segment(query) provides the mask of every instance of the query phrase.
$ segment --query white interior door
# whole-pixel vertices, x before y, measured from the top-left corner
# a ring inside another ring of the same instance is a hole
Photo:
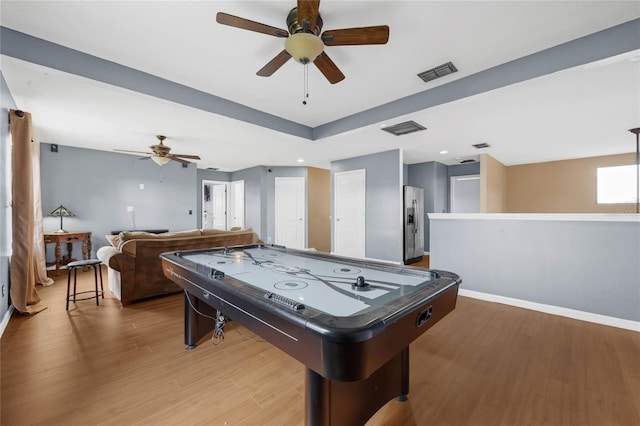
[[[212,190],[213,212],[213,228],[218,229],[227,230],[227,193],[225,184],[217,184],[213,186]]]
[[[480,213],[480,175],[469,175],[465,176],[451,176],[450,187],[451,213]]]
[[[244,228],[245,224],[245,212],[244,203],[245,199],[244,194],[244,181],[244,180],[231,182],[229,189],[229,214],[228,216],[230,228],[237,227]]]
[[[352,171],[335,173],[334,178],[334,254],[359,258],[365,258],[365,200],[366,182],[365,169]]]
[[[305,178],[301,177],[283,177],[279,178],[275,178],[275,244],[281,245],[292,248],[302,249],[306,247],[305,235],[306,225],[306,218],[305,199],[306,191]]]

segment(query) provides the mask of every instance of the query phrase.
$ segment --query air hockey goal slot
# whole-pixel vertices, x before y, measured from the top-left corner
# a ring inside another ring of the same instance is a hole
[[[265,294],[265,298],[274,301],[274,302],[287,307],[290,309],[297,311],[301,310],[305,308],[304,304],[302,304],[292,299],[270,292]]]
[[[429,307],[422,311],[418,316],[416,320],[416,326],[419,327],[426,323],[432,316],[433,312],[433,308],[434,307],[430,306]]]
[[[225,276],[224,272],[203,264],[197,264],[197,272],[208,277],[215,279],[221,279],[225,277]]]

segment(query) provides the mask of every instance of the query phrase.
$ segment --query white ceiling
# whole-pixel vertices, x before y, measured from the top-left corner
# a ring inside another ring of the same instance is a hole
[[[218,10],[281,28],[295,1],[121,1],[1,1],[0,22],[2,26],[184,85],[313,128],[466,77],[496,66],[640,17],[639,1],[496,1],[321,1],[324,30],[385,24],[391,28],[388,45],[327,47],[326,52],[347,77],[344,81],[331,86],[314,66],[309,67],[309,100],[303,106],[303,66],[290,60],[270,78],[256,77],[255,72],[283,49],[283,39],[217,24],[214,19]],[[635,139],[627,130],[640,124],[640,52],[632,51],[611,58],[546,75],[363,126],[313,141],[239,120],[2,55],[0,67],[18,107],[33,114],[35,135],[43,142],[111,151],[115,148],[145,151],[158,134],[165,134],[174,153],[199,154],[198,168],[216,167],[229,172],[257,165],[301,165],[296,160],[303,157],[305,165],[328,168],[331,161],[402,147],[406,164],[436,160],[448,164],[486,152],[507,165],[630,152],[635,151]],[[384,124],[392,124],[411,118],[429,130],[397,138],[379,129]],[[415,74],[452,60],[459,72],[425,85]],[[486,141],[492,147],[479,151],[470,145]]]

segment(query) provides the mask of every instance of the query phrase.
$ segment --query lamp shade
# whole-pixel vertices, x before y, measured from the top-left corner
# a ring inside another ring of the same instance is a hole
[[[155,163],[161,166],[169,162],[171,159],[167,157],[158,155],[155,155],[150,158],[155,162]]]
[[[61,233],[68,232],[63,229],[63,217],[75,217],[75,214],[65,207],[66,206],[61,205],[60,206],[56,208],[47,215],[49,217],[60,217],[60,229],[55,232]]]
[[[320,37],[313,34],[305,33],[296,33],[287,38],[285,42],[285,49],[295,60],[303,64],[306,64],[314,61],[322,52],[324,48],[324,44]]]

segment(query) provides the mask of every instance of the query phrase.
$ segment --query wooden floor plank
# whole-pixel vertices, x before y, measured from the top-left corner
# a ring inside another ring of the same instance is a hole
[[[206,338],[193,350],[185,350],[183,338],[183,296],[179,294],[134,304],[124,309],[109,293],[99,307],[89,300],[73,304],[68,312],[63,308],[67,279],[63,274],[53,286],[37,289],[48,309],[32,317],[13,315],[1,340],[1,425],[195,425],[302,425],[304,421],[304,366],[235,322],[227,323],[224,342],[216,346]],[[408,402],[389,401],[367,424],[372,425],[640,425],[640,333],[628,331],[459,296],[457,309],[410,346],[410,392]],[[93,275],[79,272],[79,285],[92,286]]]

